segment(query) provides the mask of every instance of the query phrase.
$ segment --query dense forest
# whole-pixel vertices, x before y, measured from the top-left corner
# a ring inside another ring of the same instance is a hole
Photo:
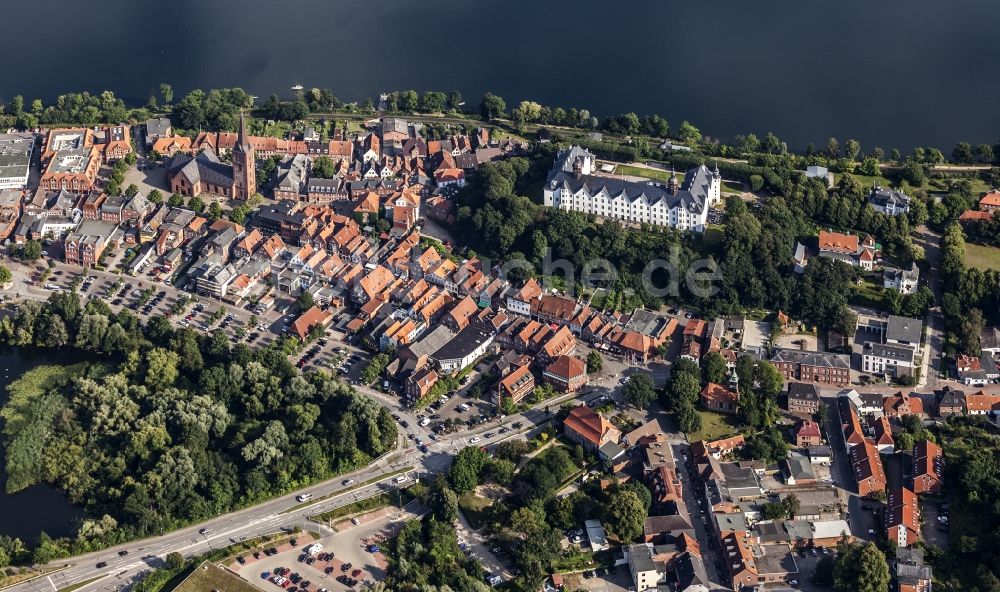
[[[166,319],[154,316],[144,325],[127,311],[112,314],[102,300],[92,299],[84,307],[75,292],[54,294],[46,304],[27,302],[0,322],[0,339],[13,344],[64,347],[109,354],[103,361],[72,369],[60,380],[36,381],[29,372],[25,384],[14,383],[11,400],[3,409],[9,492],[44,481],[62,490],[91,517],[81,525],[76,539],[53,541],[45,536],[33,553],[11,540],[0,541],[0,562],[44,562],[60,556],[168,530],[190,522],[202,520],[365,464],[396,445],[396,425],[385,408],[322,373],[300,374],[287,360],[288,342],[253,351],[241,344],[231,348],[224,332],[204,336],[188,329],[173,329]]]
[[[992,269],[986,271],[965,266],[965,235],[959,223],[953,223],[946,229],[941,241],[942,260],[941,267],[941,277],[945,292],[942,299],[942,308],[945,318],[948,343],[959,352],[977,356],[981,353],[980,336],[985,324],[1000,324],[1000,270]]]
[[[1000,437],[985,417],[953,417],[939,430],[940,439],[943,443],[945,456],[945,476],[950,504],[951,521],[950,544],[947,550],[928,549],[935,568],[935,588],[947,592],[995,592],[1000,590],[1000,560],[996,552],[1000,545]]]

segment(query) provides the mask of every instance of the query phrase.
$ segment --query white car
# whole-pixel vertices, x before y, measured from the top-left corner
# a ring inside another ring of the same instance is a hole
[[[478,442],[481,441],[481,438],[477,436],[470,439],[470,443],[474,443],[473,444]]]
[[[394,479],[394,483],[396,484],[400,484],[405,482],[408,481],[408,477],[405,475],[400,475]]]

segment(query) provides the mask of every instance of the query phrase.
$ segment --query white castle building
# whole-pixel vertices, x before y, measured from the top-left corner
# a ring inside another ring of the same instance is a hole
[[[544,205],[632,223],[644,223],[703,233],[707,220],[709,207],[721,201],[721,176],[717,168],[712,172],[703,165],[687,171],[683,183],[679,185],[673,177],[667,186],[651,182],[638,182],[593,175],[595,156],[581,147],[575,146],[559,153],[544,188]]]

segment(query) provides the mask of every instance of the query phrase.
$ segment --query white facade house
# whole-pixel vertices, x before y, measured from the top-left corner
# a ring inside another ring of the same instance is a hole
[[[665,577],[663,562],[654,562],[652,544],[635,544],[627,547],[625,551],[634,587],[637,592],[645,592],[651,590],[657,590],[660,583]]]
[[[27,186],[29,171],[35,143],[35,135],[28,133],[14,133],[12,134],[0,134],[0,190],[21,190]]]
[[[688,171],[681,185],[672,178],[668,185],[630,181],[594,175],[594,155],[579,147],[574,147],[559,154],[544,188],[544,205],[632,223],[643,223],[703,233],[706,225],[709,207],[721,201],[721,176],[718,170],[711,171],[703,165]]]
[[[872,189],[869,196],[868,203],[878,212],[892,216],[908,213],[911,197],[897,190],[885,189],[875,184]]]
[[[915,263],[913,263],[910,270],[906,270],[892,267],[886,267],[883,276],[883,280],[884,288],[897,290],[902,294],[911,294],[916,290],[919,280],[919,269]]]
[[[895,378],[912,375],[915,370],[915,348],[909,345],[883,344],[869,342],[864,345],[862,364],[863,371]]]

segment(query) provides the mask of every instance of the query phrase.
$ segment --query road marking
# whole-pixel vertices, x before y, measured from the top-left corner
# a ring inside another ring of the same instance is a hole
[[[50,576],[46,576],[47,579],[51,586],[52,586],[53,592],[58,592],[58,589],[53,582]]]

